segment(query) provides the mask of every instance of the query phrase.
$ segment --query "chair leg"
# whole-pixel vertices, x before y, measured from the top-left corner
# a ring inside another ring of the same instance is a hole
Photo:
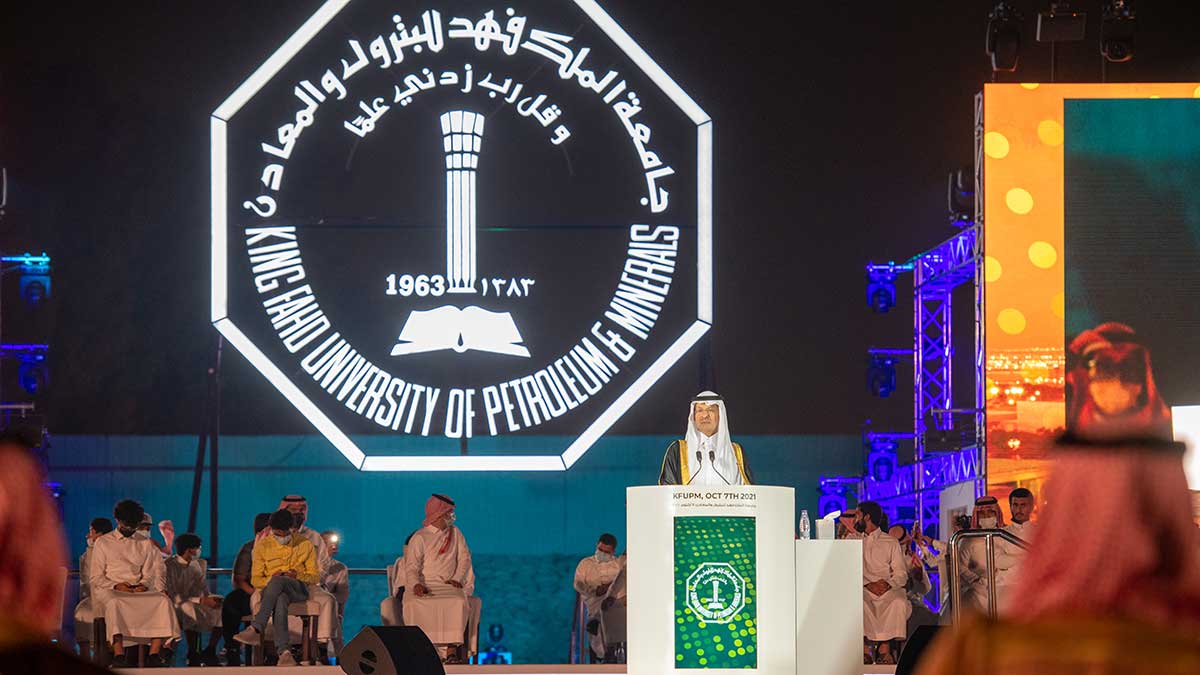
[[[107,639],[106,623],[104,617],[95,617],[93,625],[94,662],[100,667],[105,668],[109,666],[111,662],[110,653],[110,646]]]
[[[308,641],[308,645],[312,651],[308,653],[308,664],[313,665],[317,665],[318,648],[317,643],[317,627],[320,622],[320,616],[313,616],[311,629],[312,633],[312,637]]]
[[[301,662],[309,659],[310,641],[310,635],[311,617],[307,616],[302,616],[301,619],[302,623],[301,646]]]

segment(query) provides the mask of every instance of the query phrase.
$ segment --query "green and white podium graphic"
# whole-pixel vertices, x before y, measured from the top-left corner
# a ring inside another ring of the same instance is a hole
[[[674,518],[675,665],[677,669],[757,668],[757,625],[756,524],[755,517],[691,516]]]

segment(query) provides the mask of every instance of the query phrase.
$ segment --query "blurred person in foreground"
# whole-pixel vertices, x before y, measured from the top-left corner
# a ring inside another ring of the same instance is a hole
[[[5,675],[42,675],[107,673],[51,643],[51,634],[59,628],[60,611],[65,575],[66,547],[55,504],[43,485],[45,476],[29,449],[33,446],[18,433],[0,432],[0,462],[5,468],[0,473],[0,608],[0,664]]]
[[[1074,395],[1089,399],[1072,405],[1088,413],[1071,418],[1073,424],[1057,446],[1057,459],[1046,489],[1049,496],[1038,526],[1037,545],[1030,550],[1017,581],[1016,594],[1020,599],[993,621],[969,616],[954,631],[940,634],[918,665],[918,675],[1001,675],[1035,673],[1042,675],[1178,675],[1200,673],[1200,535],[1191,518],[1191,500],[1182,464],[1183,445],[1170,440],[1170,425],[1162,425],[1164,404],[1155,390],[1148,355],[1140,345],[1112,344],[1100,333],[1089,337],[1087,356],[1072,375]],[[1120,546],[1112,546],[1110,529],[1104,525],[1128,522],[1130,513],[1138,514],[1137,522],[1122,529]],[[1127,366],[1114,378],[1108,367],[1116,359]],[[1133,331],[1119,333],[1127,343]],[[1117,358],[1139,352],[1135,359]]]

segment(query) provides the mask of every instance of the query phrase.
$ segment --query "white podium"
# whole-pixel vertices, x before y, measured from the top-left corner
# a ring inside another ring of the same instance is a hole
[[[862,543],[858,540],[805,540],[795,542],[796,570],[797,662],[802,665],[800,671],[805,675],[858,675],[862,673],[863,608]]]
[[[796,675],[796,596],[794,514],[794,489],[779,487],[711,487],[665,486],[627,488],[628,586],[628,634],[627,671],[629,675],[654,675],[699,670],[755,672],[767,675]]]

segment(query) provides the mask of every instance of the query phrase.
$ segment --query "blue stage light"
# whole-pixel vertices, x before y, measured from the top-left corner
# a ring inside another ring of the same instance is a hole
[[[897,383],[896,370],[896,360],[894,356],[888,355],[872,354],[870,360],[870,364],[868,368],[868,389],[875,396],[882,398],[887,398],[895,391]]]

